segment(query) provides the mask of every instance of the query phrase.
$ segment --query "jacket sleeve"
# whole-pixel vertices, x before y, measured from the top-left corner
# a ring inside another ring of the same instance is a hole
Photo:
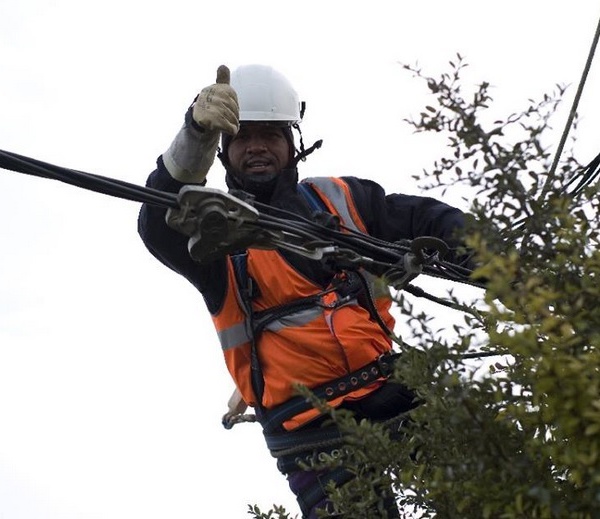
[[[374,181],[352,177],[343,177],[349,186],[356,205],[370,234],[378,238],[392,242],[404,239],[413,239],[420,236],[431,236],[443,239],[452,249],[461,245],[460,232],[465,226],[465,214],[458,209],[433,198],[395,193],[387,195],[382,187]]]
[[[138,232],[148,250],[162,263],[188,280],[202,293],[210,313],[216,313],[223,302],[226,289],[226,259],[220,259],[205,265],[194,261],[188,253],[188,237],[176,231],[168,226],[165,221],[166,209],[144,203],[138,216]],[[157,161],[157,169],[151,173],[146,182],[146,186],[166,192],[177,193],[184,184],[174,179],[167,170],[161,156]]]

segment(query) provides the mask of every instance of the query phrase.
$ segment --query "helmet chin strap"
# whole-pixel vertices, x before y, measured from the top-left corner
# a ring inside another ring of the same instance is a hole
[[[295,168],[300,161],[304,161],[308,155],[312,154],[315,150],[319,149],[322,145],[322,139],[316,141],[313,145],[308,148],[301,151],[294,157],[290,165]]]
[[[289,165],[281,171],[267,174],[253,175],[245,175],[238,172],[232,168],[224,154],[219,150],[218,156],[226,171],[226,183],[229,189],[239,189],[264,199],[270,197],[274,190],[278,182],[280,176],[286,176],[291,173],[297,177],[297,166],[300,161],[304,161],[308,155],[320,148],[322,144],[322,140],[318,140],[310,147],[301,151],[291,160]]]

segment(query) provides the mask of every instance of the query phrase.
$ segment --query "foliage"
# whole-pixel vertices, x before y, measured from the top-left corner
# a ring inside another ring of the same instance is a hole
[[[250,514],[256,519],[292,519],[288,512],[287,512],[283,506],[273,505],[273,509],[272,509],[265,513],[263,513],[257,505],[248,505],[248,514]]]
[[[332,418],[347,435],[347,444],[339,458],[324,460],[328,465],[343,465],[358,476],[354,482],[330,491],[332,500],[344,517],[370,517],[366,504],[376,503],[382,488],[394,487],[403,518],[592,518],[600,516],[600,310],[599,203],[593,186],[570,192],[566,187],[582,170],[570,149],[555,169],[545,140],[551,132],[550,122],[566,90],[560,86],[521,112],[488,122],[487,111],[492,101],[487,82],[466,94],[460,78],[466,65],[459,55],[448,71],[433,79],[411,65],[404,67],[425,83],[434,100],[416,118],[406,121],[418,132],[435,132],[447,137],[447,153],[418,178],[426,189],[461,190],[471,202],[471,218],[465,233],[467,245],[475,251],[478,267],[473,276],[487,282],[479,300],[463,300],[451,293],[450,299],[469,308],[463,320],[441,330],[435,318],[416,310],[409,298],[400,293],[397,302],[409,325],[414,348],[406,352],[394,376],[415,390],[422,403],[399,428],[357,420],[343,412],[329,410]],[[498,355],[486,364],[464,360],[475,351]]]
[[[424,437],[421,462],[427,474],[424,485],[416,484],[432,501],[443,500],[436,507],[441,516],[453,517],[471,509],[470,517],[594,517],[600,515],[600,311],[595,303],[600,295],[597,279],[600,262],[598,242],[599,206],[593,186],[572,194],[565,187],[582,170],[571,153],[554,172],[543,140],[564,89],[560,86],[554,95],[545,95],[542,102],[485,129],[480,114],[491,100],[486,82],[480,85],[468,103],[463,99],[459,79],[464,64],[461,57],[439,81],[423,77],[418,70],[410,69],[425,81],[438,102],[410,123],[417,129],[447,132],[450,156],[436,161],[432,175],[425,175],[431,186],[465,186],[473,191],[471,211],[475,217],[467,231],[468,245],[477,251],[480,267],[475,274],[488,280],[485,298],[487,313],[466,319],[459,344],[439,345],[451,356],[472,345],[484,331],[487,348],[507,355],[498,369],[476,379],[455,376],[461,371],[441,356],[439,368],[421,389],[427,404],[417,411],[414,418],[431,429],[431,420],[445,407],[457,405],[446,419],[459,422],[457,429],[439,428],[449,446],[469,429],[479,430],[469,446],[441,465],[435,461],[447,451],[446,446],[436,453],[436,443]],[[449,467],[454,471],[452,477],[439,473]],[[515,143],[506,136],[524,135]],[[457,476],[457,461],[463,468]],[[424,435],[417,427],[416,438]],[[404,378],[412,377],[405,368]]]

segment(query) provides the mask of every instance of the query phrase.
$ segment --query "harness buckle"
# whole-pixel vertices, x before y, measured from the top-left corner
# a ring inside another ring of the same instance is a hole
[[[400,356],[400,353],[391,353],[387,352],[380,355],[376,360],[376,364],[382,376],[388,378],[394,371],[394,365]]]

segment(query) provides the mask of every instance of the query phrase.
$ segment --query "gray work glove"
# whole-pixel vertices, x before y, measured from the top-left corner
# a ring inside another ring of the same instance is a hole
[[[210,168],[214,161],[221,131],[235,135],[239,128],[239,108],[236,94],[229,84],[230,74],[229,69],[222,64],[218,69],[216,83],[203,89],[197,97],[191,108],[191,117],[194,122],[186,122],[175,138],[168,150],[162,156],[164,164],[172,177],[184,183],[203,183]]]
[[[211,131],[221,131],[235,136],[239,128],[239,107],[236,93],[230,85],[230,72],[227,66],[222,65],[218,67],[216,83],[203,89],[198,96],[193,106],[192,116],[195,122],[206,130]]]

